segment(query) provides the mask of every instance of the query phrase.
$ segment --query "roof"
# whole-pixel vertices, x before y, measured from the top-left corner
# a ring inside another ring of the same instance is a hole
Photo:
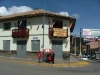
[[[91,49],[98,48],[100,47],[100,42],[98,41],[93,41],[87,44],[89,44],[91,48]]]
[[[19,19],[23,19],[32,17],[43,16],[45,15],[46,16],[57,18],[62,19],[71,20],[69,21],[73,24],[72,25],[70,29],[70,32],[74,32],[73,31],[75,25],[76,19],[70,16],[66,16],[52,12],[40,9],[39,9],[37,10],[36,10],[25,12],[13,14],[12,15],[2,16],[0,18],[0,22],[6,21]]]
[[[36,10],[25,12],[13,14],[12,15],[2,16],[0,17],[0,21],[12,20],[17,19],[26,18],[38,16],[44,16],[42,15],[53,17],[61,18],[66,19],[74,20],[76,19],[69,16],[65,16],[52,12],[47,11],[45,10],[39,9],[37,10]]]

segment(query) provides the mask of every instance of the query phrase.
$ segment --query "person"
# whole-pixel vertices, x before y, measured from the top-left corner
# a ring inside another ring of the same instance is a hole
[[[52,55],[52,64],[54,64],[55,53],[53,51],[51,55]]]
[[[47,56],[47,61],[49,64],[52,60],[52,56],[50,52]]]
[[[47,62],[50,63],[54,64],[55,53],[53,52],[51,53],[49,53],[47,57]]]
[[[38,53],[38,63],[40,63],[41,62],[42,54],[40,50]]]

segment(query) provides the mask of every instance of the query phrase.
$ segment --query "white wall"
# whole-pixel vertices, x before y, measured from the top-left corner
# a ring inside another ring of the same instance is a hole
[[[27,51],[31,51],[31,40],[40,40],[40,47],[42,51],[43,38],[43,34],[42,36],[43,32],[43,27],[42,29],[43,21],[43,17],[36,17],[34,18],[27,18],[27,28],[29,28],[29,37],[27,41]],[[11,45],[10,43],[10,49],[12,50],[16,50],[17,44],[16,46],[16,41],[19,40],[11,37],[12,33],[12,29],[15,29],[15,25],[18,25],[18,20],[11,20],[11,30],[4,31],[3,28],[3,23],[5,22],[0,22],[0,43],[1,41],[0,46],[0,50],[3,50],[3,40],[10,40]],[[44,48],[51,48],[52,44],[50,42],[48,35],[49,21],[51,26],[52,22],[53,19],[49,17],[50,18],[46,17],[45,16],[46,21],[45,19],[44,34],[45,34],[44,37]],[[65,38],[63,39],[62,37],[63,42],[63,51],[70,51],[70,37],[67,38]],[[64,20],[63,23],[64,27],[62,28],[67,29],[68,28],[68,35],[70,36],[70,29],[68,27],[65,27],[69,25],[68,24],[66,20]],[[38,39],[33,39],[33,37],[38,37]],[[22,40],[25,40],[23,39],[19,38]]]

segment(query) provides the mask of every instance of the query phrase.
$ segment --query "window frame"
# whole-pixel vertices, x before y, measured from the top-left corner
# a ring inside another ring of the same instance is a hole
[[[27,20],[25,19],[21,20],[18,20],[18,29],[23,29],[27,28]],[[22,22],[21,25],[20,27],[20,22]]]
[[[57,19],[53,19],[53,23],[54,23],[53,28],[55,28],[57,27],[54,27],[54,26],[56,22],[56,26],[58,23],[59,26],[57,28],[63,28],[63,20]],[[60,24],[61,25],[59,25],[59,24]],[[62,27],[59,27],[60,26]]]
[[[11,22],[6,22],[4,23],[3,24],[3,30],[11,30]]]

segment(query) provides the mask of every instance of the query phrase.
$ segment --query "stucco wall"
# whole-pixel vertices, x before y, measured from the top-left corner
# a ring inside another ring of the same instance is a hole
[[[31,51],[31,40],[40,40],[40,48],[42,51],[43,37],[43,27],[42,29],[43,21],[43,17],[36,17],[32,18],[27,18],[27,27],[29,30],[29,38],[28,39],[22,38],[17,38],[19,39],[15,38],[17,39],[11,37],[12,33],[12,29],[13,29],[17,28],[14,26],[18,25],[18,20],[12,20],[7,22],[11,22],[11,30],[6,30],[8,31],[4,30],[3,29],[3,23],[5,22],[0,22],[0,50],[3,50],[3,40],[10,40],[10,50],[16,50],[17,47],[16,42],[18,40],[27,40],[27,51]],[[52,44],[51,45],[50,40],[48,36],[48,32],[49,24],[50,26],[53,22],[52,23],[53,18],[49,17],[45,17],[45,22],[44,26],[45,24],[44,29],[44,48],[51,48]],[[67,29],[68,28],[68,35],[69,37],[67,38],[61,38],[62,41],[63,39],[63,51],[70,51],[70,33],[70,29],[67,27],[69,24],[66,20],[63,20],[63,23],[64,27],[62,28]],[[38,39],[34,39],[34,37],[38,37]]]

